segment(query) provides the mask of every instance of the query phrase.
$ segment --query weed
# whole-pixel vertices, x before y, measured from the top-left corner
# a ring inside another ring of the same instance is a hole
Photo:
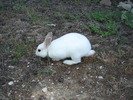
[[[81,25],[86,29],[84,30],[90,31],[90,29],[87,25],[83,24]]]
[[[4,7],[0,7],[0,13],[3,13],[5,11]]]
[[[57,17],[58,17],[63,20],[69,19],[74,20],[74,21],[79,19],[79,16],[73,14],[67,13],[62,13],[59,11],[57,12],[56,13]]]
[[[26,15],[30,18],[30,22],[34,24],[40,22],[45,23],[43,24],[48,24],[49,22],[49,18],[42,18],[41,14],[40,16],[39,13],[37,13],[34,9],[30,8],[25,8]]]
[[[124,23],[128,26],[132,28],[133,28],[133,14],[130,12],[126,12],[125,14],[126,18]]]
[[[115,56],[119,58],[123,57],[125,54],[125,52],[123,50],[123,46],[121,45],[117,45],[119,46],[114,47],[116,52],[115,51]]]
[[[113,34],[117,33],[117,27],[120,23],[121,22],[116,22],[112,21],[115,19],[116,20],[120,18],[120,16],[121,12],[117,11],[108,13],[103,11],[101,12],[96,12],[89,14],[86,12],[84,12],[85,17],[87,17],[89,21],[90,20],[94,20],[92,19],[97,20],[93,22],[95,23],[88,23],[88,26],[84,25],[82,26],[86,27],[84,28],[90,31],[90,29],[96,33],[106,37],[107,36],[113,35]]]
[[[108,49],[105,47],[101,47],[103,48],[99,48],[98,51],[98,52],[102,52]]]
[[[110,21],[106,22],[106,27],[108,34],[105,34],[105,36],[113,35],[113,34],[117,33],[117,27],[119,23],[120,25],[120,23],[112,21],[113,20],[108,20]]]
[[[91,16],[87,16],[93,18],[98,21],[103,21],[107,20],[105,14],[102,12],[95,12],[91,14],[89,15]]]
[[[102,47],[97,50],[97,54],[98,56],[102,56],[102,52],[107,51],[107,48],[106,47]]]
[[[118,11],[112,12],[108,12],[110,13],[103,11],[99,12],[95,12],[90,14],[91,15],[87,17],[90,17],[95,19],[95,20],[103,22],[104,21],[115,19],[121,19],[121,16],[122,12]]]
[[[27,16],[28,17],[30,18],[30,22],[32,23],[43,22],[43,20],[41,16],[39,16],[37,12],[32,8],[27,7],[27,4],[24,2],[20,3],[14,4],[14,8],[13,6],[15,12],[17,13],[23,11]],[[47,1],[49,0],[44,0]]]
[[[98,23],[92,24],[93,23],[88,23],[89,27],[96,33],[100,33],[99,27]]]
[[[21,12],[19,11],[23,8],[26,8],[27,4],[24,2],[20,2],[22,3],[15,3],[13,7],[13,8],[16,13]]]
[[[98,3],[102,0],[93,0],[97,3]]]
[[[20,41],[16,43],[15,42],[14,40],[15,45],[14,43],[15,47],[13,51],[14,59],[13,57],[13,62],[17,62],[19,59],[25,55],[29,54],[31,52],[31,48],[30,48],[34,42],[35,41]]]
[[[20,58],[21,57],[27,53],[27,49],[23,46],[26,45],[22,42],[23,43],[18,43],[18,44],[15,49],[14,54],[16,58]]]
[[[120,43],[124,44],[122,43],[127,43],[129,41],[127,39],[123,37],[124,38],[122,38],[118,36],[116,39],[120,45]]]
[[[94,31],[96,33],[101,35],[105,37],[108,36],[112,35],[116,33],[117,33],[117,25],[120,23],[116,23],[110,20],[111,21],[106,22],[105,25],[105,32],[103,29],[103,32],[100,28],[100,25],[97,23],[93,23],[95,24],[89,23],[88,25],[92,31]]]
[[[14,57],[13,62],[17,62],[23,55],[27,54],[27,48],[26,48],[24,43],[22,42],[18,42],[20,43],[17,43],[13,52]]]
[[[48,70],[43,70],[38,72],[38,76],[39,76],[43,73],[52,73],[56,71],[52,69],[46,69]]]
[[[51,4],[50,3],[50,1],[48,0],[43,0],[43,2],[47,5]]]
[[[31,22],[34,23],[42,21],[42,17],[41,16],[37,16],[39,15],[34,11],[34,9],[25,8],[26,14],[30,19]]]
[[[69,17],[73,20],[78,20],[79,16],[74,15],[70,14],[69,13]]]
[[[124,56],[124,54],[120,51],[119,51],[115,54],[116,56],[116,57],[120,58]]]

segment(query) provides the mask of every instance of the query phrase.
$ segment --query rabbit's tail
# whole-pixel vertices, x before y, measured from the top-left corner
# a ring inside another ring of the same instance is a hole
[[[87,56],[91,56],[95,54],[96,52],[94,50],[90,50]]]

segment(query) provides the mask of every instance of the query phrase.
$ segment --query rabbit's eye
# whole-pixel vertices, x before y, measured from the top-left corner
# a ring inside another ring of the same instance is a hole
[[[42,50],[38,49],[38,53],[39,52]]]

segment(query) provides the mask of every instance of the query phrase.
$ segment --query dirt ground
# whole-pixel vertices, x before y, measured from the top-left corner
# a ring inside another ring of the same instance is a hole
[[[50,2],[47,0],[21,0],[26,2],[27,5],[15,5],[13,0],[9,0],[9,2],[4,2],[4,0],[1,4],[5,10],[1,10],[0,19],[0,84],[0,100],[133,100],[133,29],[123,24],[120,24],[118,33],[107,37],[103,37],[95,33],[96,32],[86,30],[82,25],[83,23],[87,23],[87,19],[83,16],[81,16],[85,10],[89,13],[104,10],[111,12],[116,10],[118,8],[116,6],[118,2],[114,0],[112,3],[112,6],[108,7],[100,5],[96,2],[89,3],[85,0],[82,2],[72,2],[68,0],[67,2],[58,0],[50,0]],[[92,47],[96,52],[95,56],[84,58],[82,59],[82,63],[70,66],[62,64],[63,61],[54,62],[49,58],[43,59],[35,55],[35,51],[37,46],[44,40],[45,36],[49,32],[54,32],[54,38],[57,38],[61,36],[70,32],[76,32],[84,34],[87,38],[91,41]],[[80,17],[78,19],[70,18],[66,16],[62,17],[62,13],[66,13],[73,14]],[[25,7],[32,8],[29,10],[25,10]]]

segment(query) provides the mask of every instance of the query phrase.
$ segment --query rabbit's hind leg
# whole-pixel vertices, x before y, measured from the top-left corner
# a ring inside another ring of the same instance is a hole
[[[77,64],[81,62],[81,57],[72,57],[71,56],[72,60],[64,60],[63,63],[69,65]]]

